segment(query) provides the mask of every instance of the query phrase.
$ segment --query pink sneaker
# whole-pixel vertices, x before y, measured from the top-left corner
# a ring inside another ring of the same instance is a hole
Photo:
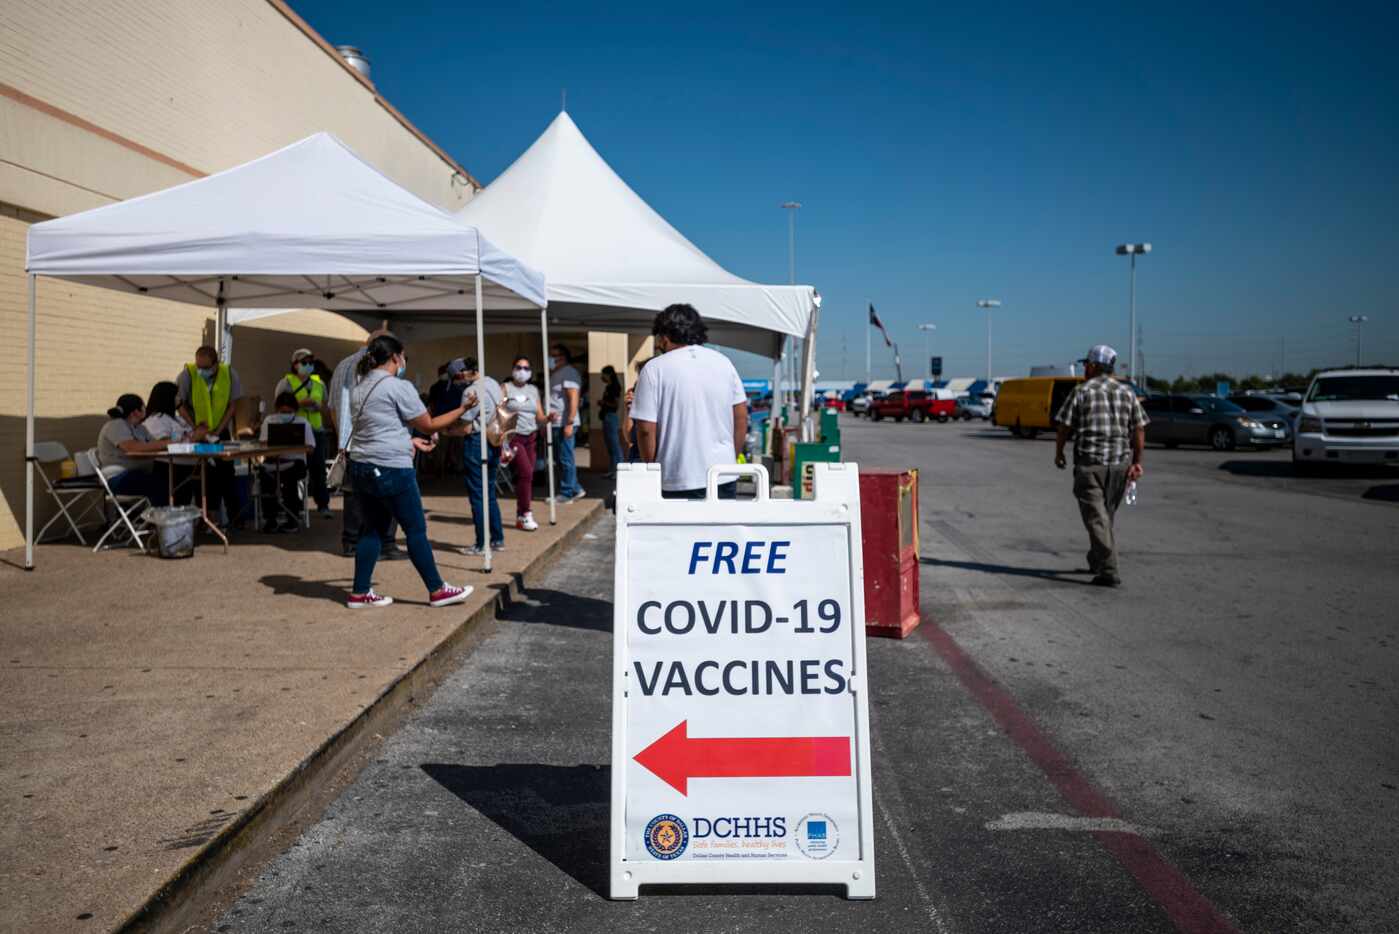
[[[352,608],[386,607],[394,602],[392,598],[377,594],[372,589],[363,594],[350,594],[347,600],[347,607]]]
[[[464,602],[474,589],[472,586],[458,587],[445,583],[441,588],[429,595],[429,602],[431,607],[441,607]]]

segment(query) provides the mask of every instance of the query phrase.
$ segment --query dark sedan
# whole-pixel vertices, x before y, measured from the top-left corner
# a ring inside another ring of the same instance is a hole
[[[1281,416],[1249,413],[1231,401],[1208,395],[1151,396],[1142,402],[1150,420],[1146,430],[1146,441],[1170,447],[1184,444],[1208,446],[1216,450],[1229,451],[1239,447],[1273,447],[1287,444],[1291,436],[1287,421]]]
[[[1231,396],[1230,401],[1238,405],[1255,418],[1262,418],[1269,421],[1271,417],[1280,418],[1285,421],[1290,429],[1295,431],[1296,423],[1300,410],[1295,406],[1290,405],[1274,397],[1257,395]]]

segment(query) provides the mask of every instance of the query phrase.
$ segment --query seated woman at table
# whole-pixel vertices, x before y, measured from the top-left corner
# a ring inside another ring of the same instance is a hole
[[[145,406],[140,396],[133,394],[122,394],[114,407],[108,410],[109,421],[104,424],[98,435],[98,465],[107,476],[110,488],[116,495],[142,495],[148,497],[153,505],[166,505],[168,498],[168,485],[165,475],[156,476],[154,459],[129,457],[133,454],[164,451],[169,443],[165,440],[151,440],[141,424],[145,414]],[[119,472],[109,472],[109,468],[121,468]]]
[[[176,403],[178,390],[175,382],[163,381],[154,385],[147,399],[144,419],[141,424],[150,440],[177,443],[204,440],[205,429],[194,430],[180,415]],[[165,471],[173,471],[174,504],[185,505],[193,500],[196,485],[189,483],[198,459],[175,457],[168,461],[157,461],[154,468],[157,479],[169,489],[171,485]]]
[[[263,503],[264,533],[299,531],[299,519],[305,507],[298,482],[307,477],[307,456],[304,451],[267,458],[259,468]],[[274,399],[275,413],[262,420],[259,439],[265,444],[269,443],[270,427],[274,425],[299,425],[302,429],[306,447],[314,449],[316,442],[313,429],[307,420],[299,414],[299,401],[292,392],[282,392]],[[275,493],[280,485],[280,514]]]

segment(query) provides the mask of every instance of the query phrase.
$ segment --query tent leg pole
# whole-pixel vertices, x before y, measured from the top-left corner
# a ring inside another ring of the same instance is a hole
[[[553,432],[552,425],[547,419],[545,425],[548,483],[548,494],[549,522],[551,526],[556,524],[555,476],[554,465]],[[544,393],[546,414],[549,400],[551,396],[550,375],[550,354],[547,319],[547,307],[540,309],[542,349],[543,356],[541,362],[544,378]]]
[[[28,277],[28,362],[27,385],[25,489],[25,570],[32,571],[34,567],[34,538],[33,534],[34,512],[35,429],[36,365],[36,335],[37,327],[36,304],[36,276],[31,273]]]
[[[801,394],[800,404],[802,429],[801,436],[804,442],[811,442],[815,440],[808,416],[812,409],[814,391],[816,335],[819,318],[819,306],[812,309],[807,334],[803,342],[803,350]]]
[[[778,418],[780,411],[780,398],[782,379],[782,365],[781,344],[780,342],[778,355],[774,360],[772,379],[771,409],[769,419],[770,454],[776,459],[780,454],[780,425]]]
[[[220,362],[225,363],[231,363],[227,338],[227,308],[224,296],[224,279],[220,277],[219,282],[216,302],[215,339],[215,346]]]
[[[492,560],[489,500],[494,494],[494,489],[488,486],[489,471],[488,466],[489,449],[486,435],[485,402],[484,398],[478,397],[478,404],[481,414],[481,424],[477,433],[481,460],[481,503],[483,514],[481,518],[485,533],[483,537],[483,570],[488,573],[492,570]],[[478,366],[478,381],[483,382],[487,371],[485,358],[483,296],[482,276],[478,273],[475,278],[476,335]]]

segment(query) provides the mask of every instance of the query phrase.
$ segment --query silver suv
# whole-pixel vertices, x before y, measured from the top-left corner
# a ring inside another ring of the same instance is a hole
[[[1323,371],[1315,376],[1304,398],[1295,433],[1293,463],[1298,472],[1306,472],[1325,465],[1390,463],[1399,464],[1399,368],[1357,369]]]

